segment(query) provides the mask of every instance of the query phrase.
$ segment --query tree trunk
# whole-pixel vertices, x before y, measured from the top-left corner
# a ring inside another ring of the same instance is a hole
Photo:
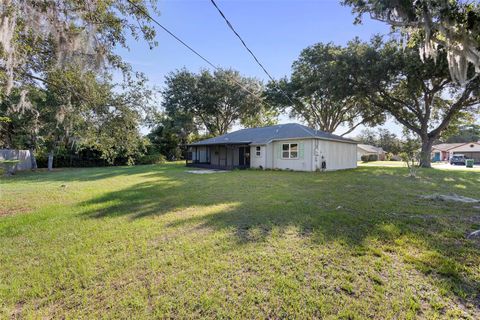
[[[427,137],[422,137],[422,145],[420,155],[420,166],[424,168],[431,168],[431,153],[433,144],[435,140],[435,139]]]
[[[53,169],[54,152],[55,151],[51,150],[48,155],[48,171],[52,171]]]
[[[31,163],[31,170],[35,171],[38,168],[35,155],[34,153],[34,149],[30,148],[29,151],[30,151]]]

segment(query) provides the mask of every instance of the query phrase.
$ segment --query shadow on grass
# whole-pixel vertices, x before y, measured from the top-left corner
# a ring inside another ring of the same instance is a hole
[[[81,204],[84,216],[88,218],[102,218],[126,216],[132,219],[153,217],[189,209],[195,212],[189,216],[180,214],[167,224],[167,228],[181,228],[185,226],[230,231],[238,245],[264,241],[275,231],[280,236],[293,228],[302,237],[315,243],[339,242],[358,254],[369,252],[368,241],[374,239],[384,248],[399,248],[398,240],[410,242],[429,254],[418,256],[410,255],[404,260],[412,265],[419,271],[437,278],[458,298],[478,305],[480,284],[474,275],[462,272],[466,256],[478,252],[478,244],[465,240],[464,234],[471,226],[473,221],[479,224],[478,215],[468,215],[471,205],[467,204],[436,203],[419,198],[419,193],[450,192],[458,182],[468,186],[466,197],[477,193],[480,174],[424,171],[422,179],[412,179],[405,177],[405,168],[362,168],[346,172],[313,173],[244,171],[201,175],[188,174],[182,168],[177,170],[156,170],[142,175],[155,180],[140,183],[125,189],[107,193]],[[228,209],[201,214],[202,208],[229,204],[236,203]],[[456,215],[459,219],[450,219]]]
[[[14,176],[5,176],[1,177],[2,182],[26,182],[31,181],[54,182],[90,181],[102,180],[105,179],[144,173],[147,170],[162,171],[172,170],[179,167],[174,164],[167,164],[166,166],[150,165],[124,166],[115,167],[75,168],[55,168],[53,172],[50,172],[45,169],[39,169],[36,171],[18,171]]]

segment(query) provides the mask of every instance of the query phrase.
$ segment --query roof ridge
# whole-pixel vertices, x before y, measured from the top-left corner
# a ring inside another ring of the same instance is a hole
[[[303,130],[309,134],[310,136],[314,137],[317,135],[315,134],[311,134],[313,133],[309,130],[313,130],[312,129],[305,126],[301,124],[295,123],[294,124],[298,126]]]

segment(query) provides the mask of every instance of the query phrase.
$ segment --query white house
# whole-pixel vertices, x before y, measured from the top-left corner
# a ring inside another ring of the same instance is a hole
[[[188,145],[187,166],[224,169],[243,168],[283,169],[303,171],[334,170],[356,168],[357,164],[357,145],[355,141],[325,132],[312,129],[296,123],[291,123],[265,127],[244,129],[213,138],[200,141]]]
[[[378,160],[385,160],[385,152],[383,148],[370,145],[362,144],[358,144],[357,147],[357,161],[360,161],[362,156],[365,155],[376,155],[378,156]]]

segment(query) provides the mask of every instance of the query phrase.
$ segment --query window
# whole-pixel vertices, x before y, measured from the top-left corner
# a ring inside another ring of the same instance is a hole
[[[282,158],[287,159],[297,159],[298,157],[298,144],[294,143],[290,144],[283,144],[282,147]]]
[[[261,155],[261,148],[260,146],[256,146],[255,153],[257,157],[260,157]]]

